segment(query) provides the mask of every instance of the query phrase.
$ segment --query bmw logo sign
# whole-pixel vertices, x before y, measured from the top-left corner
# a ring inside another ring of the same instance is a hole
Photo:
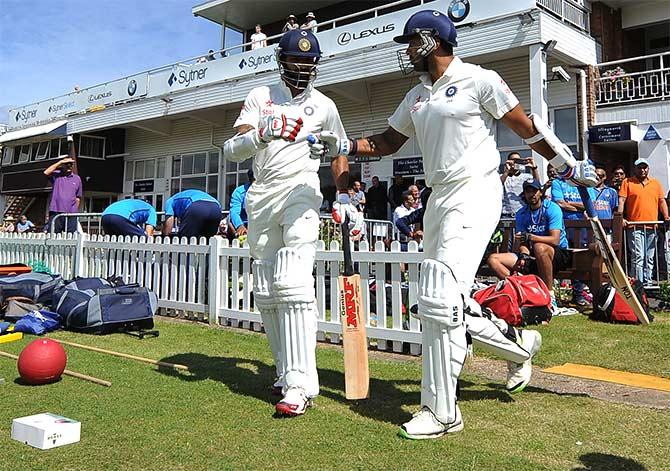
[[[452,0],[447,10],[448,15],[451,20],[456,23],[463,21],[467,17],[470,12],[470,4],[469,0]]]
[[[137,83],[135,79],[132,79],[129,83],[127,89],[128,94],[129,96],[133,96],[136,92],[137,88]]]
[[[446,89],[445,94],[449,98],[454,96],[457,92],[457,87],[455,86],[451,86]]]

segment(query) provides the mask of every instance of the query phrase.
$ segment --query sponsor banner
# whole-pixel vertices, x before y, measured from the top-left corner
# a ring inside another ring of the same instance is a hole
[[[77,111],[83,111],[99,105],[108,105],[119,102],[144,96],[147,94],[148,82],[148,73],[143,73],[83,90],[75,94],[76,107]]]
[[[258,73],[277,69],[275,53],[276,45],[263,48],[219,59],[191,65],[183,64],[175,65],[169,70],[165,70],[151,74],[151,84],[148,97],[160,96],[171,92],[183,90],[246,75]]]

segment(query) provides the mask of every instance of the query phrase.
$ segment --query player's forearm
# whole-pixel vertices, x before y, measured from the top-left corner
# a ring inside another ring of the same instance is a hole
[[[371,156],[382,156],[394,154],[399,150],[408,138],[389,126],[383,133],[360,139],[355,140],[356,155]]]
[[[339,155],[332,159],[331,164],[331,169],[334,181],[336,185],[337,190],[345,190],[348,188],[349,180],[349,163],[347,157],[342,155]]]
[[[668,209],[668,206],[665,200],[666,199],[661,198],[660,200],[659,198],[659,209],[665,221],[669,219]]]

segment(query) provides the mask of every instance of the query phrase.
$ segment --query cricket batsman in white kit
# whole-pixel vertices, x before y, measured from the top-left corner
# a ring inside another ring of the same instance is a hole
[[[318,175],[320,159],[312,157],[306,139],[309,134],[326,132],[339,139],[345,139],[346,135],[337,110],[332,100],[312,87],[321,53],[316,36],[309,30],[291,30],[284,34],[278,45],[276,56],[282,81],[274,85],[257,87],[250,92],[234,125],[238,133],[223,144],[227,160],[239,162],[254,156],[253,169],[256,180],[246,194],[246,208],[249,219],[248,243],[253,260],[253,290],[255,303],[260,312],[275,362],[278,380],[273,387],[284,396],[275,408],[279,415],[294,416],[303,414],[319,391],[315,354],[317,326],[314,280],[312,275],[319,229],[319,210],[322,200]],[[341,177],[342,160],[348,171],[347,157],[337,159],[340,171],[335,172],[336,184]]]
[[[407,22],[402,35],[393,39],[409,46],[397,54],[404,73],[421,72],[421,82],[408,93],[389,120],[389,126],[384,133],[353,141],[323,131],[310,149],[316,155],[368,155],[379,156],[393,154],[411,137],[415,137],[422,152],[427,185],[434,188],[424,216],[424,260],[421,266],[417,314],[422,323],[423,364],[420,411],[401,427],[400,436],[411,439],[435,438],[464,429],[456,395],[457,380],[461,372],[467,349],[466,332],[470,334],[474,342],[509,360],[507,389],[513,392],[523,389],[530,379],[532,369],[530,361],[541,345],[541,336],[535,331],[521,331],[492,316],[485,316],[469,294],[478,267],[501,214],[502,190],[497,170],[500,157],[494,137],[495,120],[500,120],[555,166],[562,178],[576,185],[596,186],[594,165],[584,161],[578,161],[539,116],[525,114],[517,99],[497,73],[462,61],[452,53],[457,44],[455,26],[446,15],[436,10],[426,10],[415,13]]]

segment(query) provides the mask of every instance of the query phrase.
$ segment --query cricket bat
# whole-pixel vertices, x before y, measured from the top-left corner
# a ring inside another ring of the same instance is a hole
[[[584,204],[588,218],[591,224],[596,241],[604,260],[605,266],[610,278],[612,284],[616,290],[634,312],[641,324],[648,325],[650,321],[640,302],[635,295],[629,280],[613,250],[606,236],[606,234],[599,220],[589,193],[586,187],[578,187],[582,201]]]
[[[338,277],[338,283],[340,299],[340,310],[344,355],[345,387],[346,398],[352,400],[369,398],[369,373],[366,328],[361,293],[361,282],[360,275],[354,273],[351,251],[348,221],[345,220],[341,225],[342,233],[342,245],[344,257],[344,273]]]

